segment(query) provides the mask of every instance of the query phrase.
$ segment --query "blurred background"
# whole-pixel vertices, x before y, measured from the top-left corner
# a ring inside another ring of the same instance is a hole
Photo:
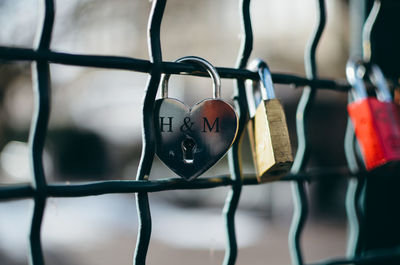
[[[142,73],[51,64],[52,108],[44,157],[47,183],[135,178],[141,150],[141,103],[148,75]],[[134,195],[104,195],[95,197],[60,199],[48,198],[42,230],[42,240],[47,264],[130,264],[136,242],[137,218]],[[221,264],[225,246],[225,230],[221,211],[229,188],[190,191],[168,191],[149,194],[153,223],[152,237],[147,264]],[[150,1],[104,0],[56,0],[56,16],[51,49],[55,51],[80,54],[114,55],[148,59],[146,26],[151,6]],[[227,0],[178,1],[170,0],[167,4],[162,25],[161,37],[163,60],[172,61],[182,56],[193,55],[203,57],[217,67],[234,67],[240,44],[240,20],[237,1]],[[291,185],[287,182],[244,187],[236,219],[239,249],[238,264],[290,264],[287,237],[292,214]],[[273,72],[291,73],[304,75],[303,52],[316,20],[316,1],[294,0],[253,0],[251,6],[254,40],[252,58],[260,57],[266,60]],[[33,104],[31,65],[26,62],[0,62],[0,185],[30,182],[31,176],[27,144]],[[346,245],[346,225],[344,205],[346,183],[343,178],[309,184],[310,218],[303,237],[305,259],[311,261],[337,255],[344,256]],[[347,93],[320,91],[311,115],[312,155],[308,166],[330,168],[345,167],[343,143],[347,115],[345,110]],[[349,51],[348,1],[327,0],[328,24],[318,50],[318,66],[320,77],[344,79],[345,65]],[[32,200],[0,202],[0,265],[27,264],[27,239]],[[0,0],[0,45],[32,48],[38,20],[38,0]],[[212,86],[209,78],[172,76],[169,86],[170,96],[180,99],[190,105],[212,94]],[[276,84],[276,93],[284,106],[294,151],[297,145],[295,126],[295,110],[302,89]],[[150,179],[177,177],[155,157]],[[246,135],[243,143],[244,173],[254,172]],[[227,162],[225,157],[202,177],[228,173]],[[225,78],[222,82],[222,94],[224,99],[231,101],[234,82]]]

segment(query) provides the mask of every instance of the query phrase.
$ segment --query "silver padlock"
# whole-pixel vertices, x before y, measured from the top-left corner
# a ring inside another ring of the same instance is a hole
[[[213,98],[207,98],[197,103],[192,107],[187,106],[182,102],[176,99],[168,97],[168,86],[169,74],[163,75],[162,82],[161,99],[156,100],[154,113],[156,133],[156,153],[160,160],[170,168],[174,172],[187,180],[191,180],[197,177],[207,170],[220,160],[229,149],[236,137],[238,128],[238,117],[235,110],[231,105],[220,98],[221,90],[220,78],[215,68],[207,61],[199,57],[191,56],[186,56],[175,61],[178,62],[187,62],[196,64],[201,66],[209,73],[213,80]]]

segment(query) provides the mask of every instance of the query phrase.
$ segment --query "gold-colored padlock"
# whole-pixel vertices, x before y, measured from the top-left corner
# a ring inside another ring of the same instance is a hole
[[[248,133],[258,182],[267,182],[277,180],[288,173],[293,163],[293,158],[288,130],[284,110],[279,100],[275,98],[274,88],[270,71],[266,63],[260,59],[256,59],[249,65],[249,70],[256,71],[260,74],[260,82],[250,80],[251,84],[246,86],[246,93],[250,119],[248,123]]]

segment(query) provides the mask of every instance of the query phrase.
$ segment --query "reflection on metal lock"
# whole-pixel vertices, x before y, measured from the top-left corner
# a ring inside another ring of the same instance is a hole
[[[396,88],[395,86],[394,95],[394,99],[395,105],[396,103],[399,107],[400,105],[400,84],[397,84]]]
[[[205,99],[197,103],[192,107],[187,106],[182,102],[173,98],[168,98],[168,85],[169,75],[164,75],[161,81],[162,85],[161,98],[155,102],[155,110],[154,115],[156,132],[156,153],[161,160],[174,172],[187,180],[191,180],[199,176],[222,158],[236,138],[238,127],[238,118],[236,113],[232,106],[220,98],[220,91],[221,89],[220,78],[215,68],[208,62],[202,58],[191,56],[176,59],[176,62],[187,62],[197,64],[203,67],[210,75],[214,81],[213,92],[213,98]]]
[[[260,76],[260,82],[252,81],[252,84],[246,86],[246,92],[250,119],[248,123],[248,131],[258,182],[264,182],[277,180],[289,171],[293,162],[293,158],[285,115],[283,108],[280,102],[275,96],[272,80],[270,72],[266,63],[259,59],[256,59],[250,64],[249,69],[258,72]],[[261,97],[257,96],[261,93]]]
[[[379,67],[373,64],[367,64],[357,61],[349,61],[346,66],[346,72],[347,78],[352,87],[351,91],[355,102],[350,103],[347,108],[354,127],[356,136],[361,149],[366,169],[372,170],[393,161],[400,161],[400,113],[398,107],[394,104],[387,84],[384,76]],[[376,92],[377,98],[368,96],[364,80],[367,76],[369,78],[373,86],[377,88]]]

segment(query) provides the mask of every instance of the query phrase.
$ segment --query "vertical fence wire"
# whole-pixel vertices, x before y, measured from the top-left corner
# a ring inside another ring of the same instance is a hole
[[[33,178],[32,185],[35,191],[34,196],[34,203],[29,238],[29,249],[30,255],[29,262],[33,265],[44,265],[44,259],[41,244],[41,228],[46,202],[46,182],[42,156],[46,137],[47,129],[50,113],[50,72],[48,60],[38,60],[32,64],[32,77],[34,96],[34,108],[29,138],[30,156]],[[35,44],[36,51],[50,51],[50,46],[55,13],[55,8],[53,0],[44,0],[40,2],[41,16],[38,27]]]
[[[317,92],[317,88],[313,86],[303,88],[303,92],[298,105],[296,115],[296,125],[298,141],[298,148],[291,171],[292,174],[297,174],[305,169],[310,153],[310,147],[307,143],[309,138],[306,131],[308,123],[309,114]],[[308,205],[306,193],[305,180],[299,180],[294,182],[292,187],[294,206],[294,212],[292,222],[289,233],[289,249],[291,256],[292,264],[296,265],[300,265],[304,264],[301,249],[301,245],[300,241],[302,232],[305,224],[308,210]],[[326,15],[325,0],[317,0],[317,18],[315,30],[305,50],[305,55],[304,60],[306,76],[310,79],[317,78],[316,51],[326,23]]]
[[[143,101],[142,120],[142,153],[137,174],[136,180],[148,180],[152,165],[155,153],[154,124],[154,104],[161,76],[162,60],[162,56],[160,36],[160,28],[166,4],[166,0],[153,0],[153,2],[148,24],[148,43],[150,60],[153,63]],[[148,192],[136,192],[137,211],[139,220],[137,242],[134,257],[134,265],[144,265],[146,262],[146,258],[151,236],[151,229],[152,223],[148,196]]]
[[[362,207],[360,200],[362,192],[365,187],[366,181],[360,174],[360,169],[357,162],[356,153],[355,155],[356,142],[354,130],[350,119],[348,119],[347,124],[345,142],[345,152],[348,165],[351,172],[356,175],[356,179],[350,179],[346,196],[346,209],[349,225],[349,234],[347,250],[347,256],[358,256],[361,252],[363,235],[364,231],[363,226],[363,214]],[[365,62],[370,62],[372,54],[371,53],[371,34],[381,7],[381,0],[375,0],[370,12],[364,23],[362,30],[362,57]],[[353,101],[351,91],[348,92],[348,101],[349,103]]]
[[[364,24],[362,32],[362,41],[363,57],[365,62],[370,62],[371,58],[371,34],[381,7],[381,1],[379,0],[375,0],[372,8]]]
[[[359,254],[361,249],[362,235],[362,224],[363,216],[360,203],[360,199],[363,189],[364,185],[364,181],[359,177],[348,180],[348,187],[346,195],[346,211],[348,222],[348,228],[347,255],[349,258],[355,256]]]
[[[350,179],[348,181],[348,187],[346,193],[346,212],[348,223],[348,233],[347,248],[346,253],[348,257],[352,257],[359,253],[361,240],[362,228],[362,211],[359,202],[363,187],[363,182],[361,176],[356,176],[356,178]],[[356,175],[359,169],[355,152],[355,135],[354,130],[351,121],[348,117],[347,122],[344,144],[345,155],[349,169],[351,173]],[[350,103],[352,99],[351,92],[348,95],[348,102]]]
[[[235,231],[235,215],[239,202],[242,186],[242,173],[240,147],[244,129],[247,119],[247,107],[245,99],[244,79],[237,79],[234,94],[234,100],[235,108],[239,116],[239,125],[237,138],[233,144],[228,154],[229,166],[233,183],[231,189],[227,197],[223,212],[225,219],[227,239],[227,244],[223,265],[234,265],[237,257],[237,243]],[[253,37],[251,24],[250,7],[250,0],[241,0],[239,3],[240,14],[242,30],[242,38],[241,47],[238,56],[236,66],[239,70],[245,68],[251,53],[253,45]]]

